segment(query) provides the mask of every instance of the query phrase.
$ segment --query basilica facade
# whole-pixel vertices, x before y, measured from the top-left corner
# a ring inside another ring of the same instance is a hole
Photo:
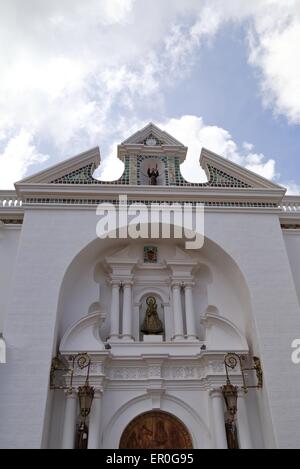
[[[97,180],[92,175],[100,163],[99,148],[94,148],[16,183],[14,191],[0,191],[0,301],[2,344],[0,371],[0,448],[29,448],[153,449],[300,448],[300,366],[292,360],[293,344],[300,336],[300,197],[285,196],[285,189],[205,149],[201,151],[200,164],[207,176],[206,183],[189,183],[182,176],[180,166],[186,158],[187,147],[154,125],[150,124],[118,145],[118,158],[125,164],[121,179],[110,182]],[[108,216],[118,210],[118,229]],[[226,384],[235,395],[226,394]],[[154,218],[149,222],[149,210]]]

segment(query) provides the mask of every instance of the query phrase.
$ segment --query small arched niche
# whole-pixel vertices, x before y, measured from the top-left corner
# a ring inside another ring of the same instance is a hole
[[[138,166],[140,170],[139,175],[139,180],[141,185],[151,185],[150,179],[148,173],[148,169],[151,172],[157,170],[156,185],[166,185],[166,165],[165,160],[157,157],[145,156],[141,156],[138,161]]]
[[[160,340],[165,341],[165,320],[164,305],[161,297],[158,293],[154,292],[149,292],[144,294],[141,298],[139,302],[139,340],[142,341],[151,340]],[[158,339],[159,336],[162,339]]]

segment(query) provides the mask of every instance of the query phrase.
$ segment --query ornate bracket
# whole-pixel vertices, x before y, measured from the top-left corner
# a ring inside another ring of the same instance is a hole
[[[253,362],[253,367],[244,367],[242,362],[246,360],[246,356],[241,356],[235,353],[228,353],[224,359],[225,371],[226,369],[227,384],[231,384],[229,374],[229,369],[234,370],[239,362],[243,383],[242,388],[246,394],[250,388],[254,388],[258,389],[263,387],[263,373],[260,360],[257,356],[252,358]],[[257,385],[247,385],[246,381],[245,372],[247,371],[255,371],[257,379]]]
[[[68,357],[69,361],[71,361],[71,366],[66,366],[63,357],[60,355],[58,355],[52,359],[50,374],[50,389],[53,390],[57,389],[62,390],[67,390],[67,392],[72,393],[73,389],[73,379],[76,366],[77,366],[81,369],[87,368],[87,372],[86,379],[85,383],[88,384],[91,361],[89,355],[85,353],[74,355]]]

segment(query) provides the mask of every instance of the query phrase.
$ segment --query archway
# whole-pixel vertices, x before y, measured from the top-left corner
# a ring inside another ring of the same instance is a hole
[[[183,423],[176,417],[168,413],[160,411],[151,411],[139,415],[130,422],[124,430],[120,440],[119,449],[193,449],[192,440],[189,432]]]
[[[215,347],[216,339],[220,342],[219,329],[227,329],[232,322],[245,336],[249,330],[248,326],[251,322],[251,302],[246,280],[234,259],[219,245],[206,237],[204,247],[198,251],[193,251],[193,257],[197,260],[199,268],[196,273],[198,281],[195,296],[196,318],[198,327],[203,327],[203,336],[211,348]],[[105,284],[105,273],[101,270],[104,258],[130,246],[133,258],[143,259],[145,241],[141,240],[96,239],[81,250],[67,268],[61,287],[58,308],[57,337],[59,343],[74,324],[91,325],[91,331],[96,312],[89,306],[99,300],[99,287],[101,283],[100,298],[108,319],[100,331],[103,340],[108,336],[110,328],[110,287]],[[132,381],[130,391],[126,394],[121,391],[115,399],[115,408],[111,404],[110,390],[115,388],[115,375],[112,371],[111,388],[105,392],[102,421],[101,444],[102,448],[118,448],[123,430],[135,417],[153,409],[153,403],[149,396],[138,396],[139,383],[135,389]],[[164,395],[162,399],[161,409],[179,417],[189,431],[192,438],[191,447],[208,448],[213,447],[212,433],[205,406],[195,412],[192,404],[192,412],[185,403],[172,401]],[[61,410],[65,405],[65,397],[58,392],[49,407],[53,415],[49,432],[49,447],[60,447],[58,428],[62,428]],[[164,284],[160,284],[158,289],[154,290],[152,284],[144,282],[133,296],[134,306],[138,311],[138,306],[144,295],[157,294],[165,305],[169,300],[163,289]],[[167,240],[162,239],[155,242],[166,258],[173,256],[177,247],[184,251],[184,241],[175,239]],[[93,342],[85,340],[85,351],[99,350],[101,344],[92,333]],[[172,319],[171,307],[166,306],[166,317]],[[170,319],[170,330],[167,336],[171,342],[172,324]],[[178,401],[182,399],[181,391],[174,395]],[[173,432],[173,443],[168,448],[176,448],[178,444],[174,445],[175,432]],[[226,350],[232,350],[231,341]],[[200,323],[201,318],[205,319],[206,323]],[[168,371],[171,380],[173,371]],[[228,320],[224,326],[223,318]],[[137,399],[136,406],[131,405]],[[137,338],[139,329],[137,326]],[[220,347],[225,345],[223,341]],[[181,430],[176,433],[182,434]]]

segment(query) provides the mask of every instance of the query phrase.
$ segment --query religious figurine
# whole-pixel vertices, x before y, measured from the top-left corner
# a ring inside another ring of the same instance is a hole
[[[131,435],[130,435],[128,439],[127,444],[128,449],[138,449],[140,448],[139,445],[136,433],[134,430]]]
[[[154,335],[163,333],[163,327],[162,322],[159,318],[157,311],[157,305],[156,300],[153,296],[149,296],[146,300],[148,307],[146,311],[145,319],[144,320],[141,328],[141,332],[145,334],[154,334]]]
[[[148,172],[147,172],[149,179],[150,185],[157,185],[157,179],[159,176],[159,172],[157,168],[157,164],[156,163],[156,168],[151,168],[153,169],[148,168]]]
[[[151,449],[153,445],[152,442],[153,432],[145,425],[143,425],[140,430],[139,435],[139,448],[142,449]]]
[[[262,371],[260,359],[257,357],[253,357],[254,365],[254,370],[256,371],[257,381],[258,379],[257,386],[257,387],[262,388],[263,386],[263,373]]]
[[[239,446],[237,434],[237,429],[235,423],[235,422],[230,419],[228,419],[225,423],[226,435],[227,439],[228,449],[239,449]]]
[[[76,439],[76,449],[87,449],[88,439],[88,429],[86,425],[82,422],[81,422],[77,430]]]
[[[155,430],[154,435],[154,441],[157,448],[162,448],[162,449],[166,447],[168,440],[168,434],[165,428],[165,425],[163,421],[162,420],[158,420]]]

